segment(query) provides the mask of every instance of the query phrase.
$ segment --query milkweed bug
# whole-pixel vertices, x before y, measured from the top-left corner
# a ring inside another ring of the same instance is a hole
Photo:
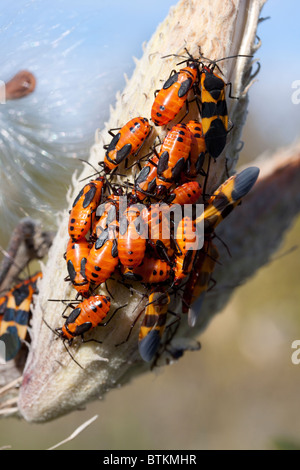
[[[113,138],[109,145],[105,146],[106,151],[104,159],[104,172],[109,173],[113,170],[130,155],[136,155],[147,137],[149,136],[151,129],[148,119],[143,117],[136,117],[127,122],[119,131],[115,136],[112,131],[108,131]]]
[[[108,229],[110,225],[115,225],[115,222],[118,216],[119,204],[120,195],[111,194],[102,205],[98,207],[97,213],[99,212],[100,218],[94,222],[92,233],[90,239],[94,241],[101,235],[104,230]]]
[[[144,313],[144,317],[140,327],[138,341],[138,346],[140,354],[143,360],[147,362],[151,361],[158,349],[160,344],[160,340],[165,330],[168,310],[168,307],[170,303],[170,295],[162,288],[158,288],[156,287],[150,292],[146,306],[141,310],[132,323],[126,339],[121,343],[115,345],[118,346],[127,342],[136,323],[142,314]]]
[[[134,268],[140,265],[143,260],[146,248],[147,226],[143,220],[139,208],[135,205],[130,205],[125,211],[120,219],[118,249],[119,258],[122,265],[129,268]]]
[[[170,297],[168,293],[156,288],[156,289],[149,294],[149,301],[146,307],[142,323],[140,327],[138,342],[139,353],[144,361],[149,362],[152,360],[159,347],[166,325],[168,308],[170,301]]]
[[[213,194],[208,201],[204,212],[196,220],[196,224],[204,220],[204,228],[205,234],[211,233],[222,220],[229,215],[232,210],[240,203],[242,198],[249,192],[257,180],[259,173],[259,169],[256,167],[250,167],[234,175],[226,180]]]
[[[156,195],[160,196],[165,195],[166,191],[173,183],[178,181],[184,168],[190,152],[192,139],[190,131],[185,124],[177,124],[167,133],[160,150],[157,168],[156,187]]]
[[[172,235],[170,219],[170,209],[168,205],[164,203],[158,203],[154,204],[151,204],[149,208],[144,208],[140,215],[148,227],[148,242],[155,250],[158,257],[170,263],[170,257],[174,254],[174,249],[172,245]]]
[[[177,204],[181,205],[190,204],[194,204],[198,201],[202,194],[202,190],[201,187],[197,181],[191,181],[179,186],[170,192],[166,197],[165,202],[169,204]]]
[[[42,277],[42,273],[39,272],[21,282],[9,291],[6,296],[7,300],[0,305],[4,308],[2,320],[0,324],[0,341],[4,341],[5,345],[6,361],[8,361],[15,358],[22,345],[22,340],[25,340],[30,316],[31,312],[30,312],[33,296],[37,291],[36,286],[38,279]]]
[[[198,239],[196,231],[196,223],[189,217],[185,215],[179,223],[176,232],[176,242],[178,247],[178,251],[175,255],[174,279],[173,284],[177,287],[184,278],[191,272],[198,247]]]
[[[67,249],[65,254],[65,258],[67,263],[67,268],[69,276],[65,278],[65,282],[70,280],[76,290],[85,298],[88,294],[90,286],[89,282],[86,276],[86,266],[87,260],[91,247],[85,238],[81,239],[76,242],[70,238],[68,242]]]
[[[201,71],[200,85],[201,93],[201,113],[203,133],[207,152],[215,159],[220,155],[226,144],[228,129],[228,114],[225,96],[225,82],[221,77],[214,73],[212,67],[204,66]]]
[[[151,111],[151,118],[155,125],[160,126],[166,125],[175,118],[185,104],[187,108],[188,113],[188,101],[187,99],[189,91],[196,88],[199,82],[199,67],[198,63],[188,59],[186,66],[178,71],[180,72],[172,71],[170,76],[161,89],[156,95]]]
[[[213,243],[210,236],[204,242],[202,249],[198,251],[194,264],[193,269],[185,286],[182,299],[182,313],[188,313],[188,322],[191,327],[195,326],[205,294],[209,289],[209,285],[212,280],[212,274],[215,268],[216,263],[219,257],[218,251],[216,247]],[[197,306],[197,310],[190,309],[196,299],[198,299]]]
[[[203,134],[202,124],[196,120],[192,120],[186,123],[186,127],[190,130],[192,138],[191,150],[184,173],[188,178],[196,178],[199,174],[206,177],[203,167],[206,153],[207,153],[204,135]]]
[[[80,336],[84,342],[84,337],[83,335],[92,329],[98,326],[105,326],[109,322],[101,323],[106,317],[110,308],[110,297],[103,295],[97,295],[95,296],[91,296],[81,302],[75,307],[72,302],[68,305],[74,308],[68,317],[64,316],[66,320],[63,326],[55,330],[62,339],[68,341],[69,345],[71,345],[75,337]]]
[[[258,177],[259,169],[255,167],[250,167],[235,175],[226,180],[213,194],[208,201],[207,205],[202,215],[195,220],[196,224],[204,220],[204,245],[202,249],[196,253],[196,258],[194,262],[193,271],[190,276],[184,291],[183,298],[183,313],[189,312],[188,319],[190,326],[194,326],[198,317],[202,302],[211,280],[211,275],[214,269],[219,256],[217,249],[211,240],[215,229],[220,222],[231,213],[232,210],[240,203],[242,199],[251,189],[255,183]],[[200,297],[197,306],[197,312],[190,308],[192,304],[199,295]]]
[[[156,187],[157,165],[159,160],[157,156],[153,155],[149,160],[142,169],[138,175],[135,181],[135,189],[132,191],[133,195],[137,195],[138,199],[141,201],[143,201],[147,195],[151,194],[155,195]]]
[[[70,212],[68,229],[69,235],[74,242],[84,238],[92,227],[93,217],[98,206],[101,200],[102,192],[104,188],[105,181],[105,177],[99,177],[84,186],[75,199],[72,208]]]
[[[217,62],[233,58],[242,57],[253,57],[246,55],[238,55],[230,56],[216,60],[210,60],[203,56],[200,51],[201,60],[208,60],[211,65],[204,65],[201,61],[202,65],[200,72],[201,113],[203,132],[207,151],[212,158],[216,159],[221,153],[225,146],[228,132],[228,113],[225,95],[225,87],[229,85],[230,89],[229,98],[239,99],[231,95],[231,83],[227,83],[218,75],[213,71],[217,67]]]
[[[111,225],[102,232],[99,236],[91,249],[87,258],[86,269],[86,276],[92,285],[99,285],[105,282],[111,276],[118,264],[119,259],[118,256],[118,240],[117,236],[118,226],[118,222],[115,220]]]

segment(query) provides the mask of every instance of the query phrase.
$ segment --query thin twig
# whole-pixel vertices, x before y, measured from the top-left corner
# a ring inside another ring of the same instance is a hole
[[[85,422],[76,429],[69,437],[55,445],[48,449],[46,450],[53,450],[68,442],[72,440],[76,437],[87,427],[95,421],[98,417],[98,415],[96,415],[93,417]]]

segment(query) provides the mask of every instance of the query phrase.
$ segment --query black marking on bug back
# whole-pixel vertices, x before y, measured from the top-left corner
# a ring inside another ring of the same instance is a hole
[[[178,72],[176,73],[170,77],[169,78],[165,83],[163,86],[163,89],[167,89],[173,85],[173,84],[177,82],[179,73]]]
[[[15,320],[15,314],[16,310],[13,308],[9,308],[11,307],[7,308],[6,309],[4,315],[3,320],[7,322],[14,322]]]
[[[187,94],[191,87],[193,82],[192,78],[187,78],[181,85],[178,91],[178,97],[181,98],[185,96]]]
[[[98,309],[98,304],[96,305],[92,305],[90,306],[91,310],[95,313],[97,313]],[[99,306],[100,308],[102,307],[102,303],[101,302]]]
[[[142,326],[149,327],[147,328],[152,328],[156,326],[162,326],[164,325],[166,320],[164,317],[166,315],[160,314],[147,314],[149,315],[145,315],[142,324]]]
[[[213,229],[216,224],[217,224],[219,217],[217,214],[215,214],[208,218],[205,218],[204,221],[204,232],[205,234],[209,234],[213,232]]]
[[[82,197],[84,190],[84,189],[83,187],[75,199],[73,203],[72,207],[76,207],[75,206],[80,198]]]
[[[82,308],[78,307],[74,309],[66,320],[66,325],[71,324],[69,323],[74,323],[74,322],[80,314],[81,313],[81,309]]]
[[[116,221],[116,207],[113,205],[109,210],[107,215],[106,224],[107,226],[111,224],[115,219]]]
[[[230,203],[229,199],[227,197],[224,193],[221,192],[215,197],[212,203],[213,206],[221,213]]]
[[[114,239],[112,247],[111,252],[112,257],[115,258],[118,256],[118,252],[117,239]]]
[[[28,285],[24,285],[19,288],[14,290],[12,293],[13,297],[14,297],[17,308],[29,295],[29,287]]]
[[[216,115],[219,116],[227,116],[228,113],[227,106],[225,98],[224,100],[220,100],[217,102],[216,111]]]
[[[109,234],[108,229],[105,229],[100,235],[97,239],[95,243],[95,249],[97,250],[102,248],[105,243],[108,239],[109,238]]]
[[[73,264],[71,260],[68,260],[67,264],[67,268],[70,278],[71,282],[74,283],[76,275],[76,272]]]
[[[234,209],[234,205],[230,204],[223,209],[221,214],[223,219],[227,217],[233,210]]]
[[[157,173],[160,177],[163,173],[163,172],[167,170],[168,169],[169,153],[168,151],[165,151],[160,155],[159,160],[157,166]]]
[[[185,159],[182,157],[183,158],[179,159],[175,166],[172,169],[172,178],[175,180],[173,181],[177,181],[180,177],[185,165]]]
[[[80,336],[89,331],[92,327],[92,323],[90,322],[86,322],[81,325],[76,326],[75,332],[73,334],[76,336]]]
[[[29,315],[29,311],[24,310],[20,309],[22,310],[17,310],[15,313],[15,322],[20,325],[27,325],[28,323]]]
[[[136,121],[134,124],[134,126],[130,128],[130,131],[133,133],[135,133],[141,126],[140,122]]]
[[[88,191],[85,195],[84,199],[83,204],[82,203],[83,208],[87,208],[90,204],[94,198],[97,190],[95,185],[93,185]]]
[[[123,215],[121,218],[119,226],[119,232],[122,237],[126,232],[128,228],[128,224],[129,225],[127,217]]]
[[[130,155],[132,148],[132,144],[128,143],[129,144],[125,144],[121,149],[117,151],[116,156],[115,162],[118,164],[122,162],[128,155]]]
[[[149,183],[148,188],[148,192],[150,193],[154,193],[154,192],[156,188],[156,179],[154,176],[154,179]]]
[[[195,167],[197,175],[198,174],[199,174],[203,167],[205,158],[205,153],[203,152],[202,151],[198,157]]]
[[[218,100],[220,96],[221,92],[224,88],[225,84],[223,80],[212,73],[206,73],[205,75],[204,86],[205,88],[210,94],[214,100]]]
[[[232,192],[232,197],[234,201],[236,201],[240,199],[246,195],[251,189],[255,183],[258,177],[259,173],[259,169],[256,167],[249,167],[237,175],[235,181],[234,185],[234,189]]]
[[[146,180],[149,174],[151,169],[150,166],[145,166],[140,172],[136,180],[136,184],[138,185]]]
[[[121,136],[121,133],[120,132],[114,136],[109,145],[107,149],[107,150],[106,154],[107,153],[111,151],[114,150]]]
[[[134,221],[135,228],[138,234],[141,235],[143,234],[145,230],[147,225],[146,225],[141,217],[142,216],[138,216]]]
[[[189,267],[192,260],[193,255],[194,251],[193,249],[189,249],[187,253],[184,258],[183,265],[183,272],[187,272]]]
[[[205,135],[205,140],[206,148],[209,154],[215,159],[220,155],[226,144],[227,132],[223,123],[220,119],[216,119],[212,121],[209,129]]]
[[[85,258],[82,258],[80,266],[80,273],[83,278],[86,279],[86,275],[85,271],[87,260],[87,258],[83,257]]]
[[[210,118],[217,115],[217,104],[214,102],[203,102],[202,105],[202,119],[206,118]]]

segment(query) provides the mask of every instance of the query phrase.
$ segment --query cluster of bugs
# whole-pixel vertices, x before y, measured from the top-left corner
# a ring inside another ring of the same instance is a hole
[[[3,353],[5,353],[5,357],[0,358],[6,361],[14,359],[17,355],[21,348],[22,344],[26,339],[28,326],[31,314],[31,308],[33,299],[33,295],[37,293],[37,281],[42,277],[42,273],[38,272],[20,282],[6,293],[6,294],[0,297],[0,343],[2,342],[5,346]]]
[[[138,318],[143,314],[138,341],[140,355],[147,363],[157,355],[167,323],[170,303],[172,294],[179,294],[182,305],[182,313],[187,314],[189,326],[195,326],[199,312],[195,314],[190,307],[199,296],[202,301],[212,282],[212,276],[219,254],[213,242],[215,228],[241,201],[254,185],[259,173],[257,168],[249,168],[228,178],[213,194],[206,194],[206,183],[211,160],[216,160],[223,151],[230,129],[225,94],[227,84],[215,71],[218,61],[210,61],[202,56],[196,60],[186,51],[189,56],[184,58],[185,66],[178,71],[173,71],[161,89],[156,92],[151,111],[151,120],[155,126],[170,126],[158,151],[155,144],[147,155],[142,155],[143,145],[153,131],[148,118],[139,116],[132,119],[120,128],[110,130],[111,142],[104,146],[105,154],[98,176],[85,184],[75,199],[70,211],[68,228],[69,238],[65,256],[68,273],[66,281],[71,282],[77,293],[77,305],[71,301],[72,313],[68,316],[64,315],[65,324],[55,332],[70,344],[78,336],[84,340],[84,334],[99,325],[105,326],[114,314],[106,321],[110,309],[111,299],[109,295],[95,295],[96,290],[114,276],[131,289],[136,281],[147,287],[147,303],[137,316],[124,342],[126,342]],[[196,102],[199,115],[198,120],[189,120],[189,106],[192,101]],[[136,167],[134,182],[128,182],[126,169]],[[186,112],[180,121],[174,123],[184,107]],[[204,204],[204,211],[197,213],[198,203]],[[172,323],[180,321],[180,315],[175,313],[176,319]],[[199,182],[200,177],[204,178],[203,189]],[[128,167],[130,158],[133,163]]]

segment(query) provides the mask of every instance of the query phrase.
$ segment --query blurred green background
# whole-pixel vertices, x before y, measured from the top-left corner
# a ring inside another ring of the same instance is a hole
[[[131,384],[112,391],[103,399],[88,405],[85,409],[43,425],[34,425],[13,419],[0,420],[0,446],[11,445],[13,449],[45,449],[55,444],[73,432],[75,428],[97,413],[99,418],[72,442],[64,445],[63,449],[266,449],[300,447],[300,412],[298,401],[300,382],[300,367],[291,363],[291,343],[300,337],[299,307],[300,303],[299,275],[300,271],[300,253],[299,249],[300,221],[299,217],[286,236],[278,253],[274,254],[273,261],[263,268],[245,285],[237,289],[230,303],[222,313],[216,316],[200,338],[203,350],[187,354],[177,363],[137,378]],[[300,106],[292,103],[292,82],[300,78],[299,55],[297,49],[300,35],[297,20],[300,8],[298,2],[289,0],[282,8],[282,2],[270,0],[261,14],[272,18],[260,24],[258,33],[262,41],[262,47],[257,54],[261,61],[262,69],[250,92],[249,114],[243,134],[245,144],[239,164],[248,163],[263,152],[270,152],[293,141],[298,137]],[[141,55],[141,43],[150,38],[158,22],[163,20],[172,2],[166,2],[165,11],[159,11],[147,16],[147,31],[144,27],[145,15],[135,9],[133,1],[127,15],[135,11],[138,19],[134,37],[129,35],[127,55],[120,67],[129,74],[132,69],[131,55]],[[85,145],[86,153],[93,142],[93,131],[108,114],[108,102],[102,116],[93,108]],[[122,73],[119,69],[120,81],[113,84],[110,96],[112,102],[117,86],[123,87]],[[0,243],[3,247],[7,241],[7,232],[3,228]],[[102,2],[108,8],[117,9],[119,2]],[[101,86],[101,78],[91,83],[91,88]],[[73,11],[70,2],[56,2]],[[296,250],[289,254],[283,254],[296,244]],[[66,166],[75,164],[61,159]],[[3,225],[5,220],[4,208],[1,215]],[[1,17],[3,25],[10,18]],[[60,187],[62,195],[68,186]],[[87,3],[86,8],[94,8]],[[3,184],[0,191],[5,192]]]

